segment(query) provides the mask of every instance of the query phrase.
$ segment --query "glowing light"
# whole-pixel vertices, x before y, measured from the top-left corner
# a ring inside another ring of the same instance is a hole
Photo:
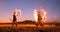
[[[14,11],[16,16],[21,15],[21,10],[15,9],[15,11]]]
[[[47,15],[46,17],[47,13],[43,8],[42,10],[42,20],[44,23],[47,19]]]
[[[46,14],[47,16],[47,12],[43,9],[41,10],[42,12],[41,17],[42,15],[42,21],[41,19],[42,23],[46,22],[47,18]],[[37,16],[38,12],[35,8],[34,10],[34,18],[37,24],[38,20],[38,14]]]
[[[33,14],[34,12],[34,18],[36,22],[38,21],[37,10],[35,8]]]

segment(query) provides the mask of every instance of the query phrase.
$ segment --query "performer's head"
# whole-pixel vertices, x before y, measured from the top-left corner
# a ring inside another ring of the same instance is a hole
[[[42,18],[41,13],[40,15],[40,11],[38,11],[38,20],[41,20]]]
[[[13,12],[13,15],[17,14],[15,13],[17,12]]]
[[[40,11],[38,11],[38,16],[42,16],[40,14]]]

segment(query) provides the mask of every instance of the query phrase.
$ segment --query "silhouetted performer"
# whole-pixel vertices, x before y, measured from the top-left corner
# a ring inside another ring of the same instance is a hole
[[[16,20],[17,22],[16,14],[15,16],[16,12],[13,12],[13,25],[14,27],[14,23],[17,27],[17,23]]]
[[[42,21],[42,18],[39,11],[38,12],[38,25],[44,26],[43,25],[41,19]]]

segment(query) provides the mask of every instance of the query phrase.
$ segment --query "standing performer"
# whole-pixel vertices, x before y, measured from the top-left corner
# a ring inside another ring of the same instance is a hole
[[[15,12],[13,12],[13,27],[15,23],[16,27],[17,25],[17,19],[15,14],[17,13]]]
[[[43,25],[41,19],[42,21],[42,18],[39,11],[38,12],[38,25],[44,26]]]

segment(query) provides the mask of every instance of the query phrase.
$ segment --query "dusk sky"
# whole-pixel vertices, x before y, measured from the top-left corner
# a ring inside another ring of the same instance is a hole
[[[12,14],[14,9],[20,9],[22,13],[21,16],[17,16],[18,20],[22,21],[23,19],[23,21],[26,20],[34,20],[34,16],[33,13],[34,9],[41,10],[43,6],[46,10],[47,12],[47,20],[53,22],[51,21],[55,21],[59,22],[60,20],[60,0],[0,0],[0,23],[4,23],[5,21],[5,23],[9,22],[13,22],[8,19],[12,19],[12,15],[14,14]]]

